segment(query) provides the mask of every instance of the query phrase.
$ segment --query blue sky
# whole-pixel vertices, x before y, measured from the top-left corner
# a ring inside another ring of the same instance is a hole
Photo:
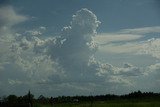
[[[160,39],[159,35],[160,31],[160,27],[159,0],[100,0],[102,1],[94,0],[7,0],[0,0],[0,82],[0,91],[1,95],[10,94],[24,95],[29,89],[37,96],[41,94],[47,96],[54,95],[52,96],[67,95],[89,95],[90,93],[97,94],[104,94],[108,93],[121,94],[132,92],[137,90],[159,92],[160,86],[160,72]]]
[[[62,27],[68,25],[72,16],[74,12],[82,8],[87,8],[95,13],[98,18],[102,23],[98,30],[101,32],[109,32],[116,31],[122,29],[140,27],[152,26],[156,26],[160,24],[159,17],[160,19],[159,10],[158,0],[136,0],[132,1],[128,0],[102,0],[99,2],[95,0],[68,0],[70,1],[62,0],[49,0],[43,1],[45,0],[24,1],[19,0],[13,1],[11,0],[10,4],[12,4],[18,10],[24,14],[33,17],[37,18],[32,22],[28,23],[29,25],[27,26],[37,26],[44,25],[52,27],[56,27],[55,29],[59,31]]]

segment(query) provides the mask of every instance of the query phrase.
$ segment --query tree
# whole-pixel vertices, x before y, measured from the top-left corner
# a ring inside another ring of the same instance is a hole
[[[11,104],[16,104],[17,102],[17,96],[15,95],[9,95],[7,98],[8,103]]]
[[[33,106],[33,102],[32,102],[34,97],[35,96],[31,94],[30,91],[30,89],[27,96],[28,96],[28,101],[29,107],[32,107]]]

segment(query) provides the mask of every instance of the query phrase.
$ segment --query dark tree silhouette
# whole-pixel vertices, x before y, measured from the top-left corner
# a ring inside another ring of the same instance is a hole
[[[28,96],[28,101],[29,107],[33,107],[33,103],[32,100],[33,102],[33,97],[34,97],[30,92],[30,91],[29,89]]]

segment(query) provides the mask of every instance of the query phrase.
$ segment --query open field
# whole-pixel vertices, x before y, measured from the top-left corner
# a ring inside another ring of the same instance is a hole
[[[88,102],[76,103],[66,103],[54,104],[53,106],[49,105],[35,104],[34,107],[160,107],[160,102],[156,101],[148,102],[108,102],[99,101],[92,103]]]

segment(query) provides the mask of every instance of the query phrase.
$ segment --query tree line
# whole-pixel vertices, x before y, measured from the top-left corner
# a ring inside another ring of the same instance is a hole
[[[85,102],[102,101],[113,101],[130,100],[134,101],[149,100],[156,100],[160,101],[160,93],[146,92],[136,91],[128,94],[122,95],[117,95],[111,94],[101,95],[79,96],[68,96],[50,97],[46,97],[42,95],[41,94],[38,98],[34,98],[34,95],[30,93],[30,90],[27,95],[22,96],[10,95],[6,97],[0,97],[0,106],[7,107],[32,107],[33,103],[48,104],[65,103],[74,103]]]

